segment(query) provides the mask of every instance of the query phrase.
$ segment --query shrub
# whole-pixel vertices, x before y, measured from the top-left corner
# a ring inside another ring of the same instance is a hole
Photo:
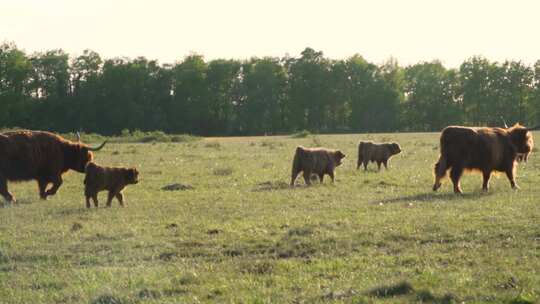
[[[227,168],[218,168],[214,169],[213,174],[217,176],[228,176],[232,174],[233,173],[233,169],[229,167],[225,167]]]
[[[290,136],[293,138],[305,138],[311,135],[311,133],[307,130],[302,130],[302,131],[295,133]]]

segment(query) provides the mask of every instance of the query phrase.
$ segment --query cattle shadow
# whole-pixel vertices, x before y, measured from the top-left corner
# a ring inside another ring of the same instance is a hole
[[[32,204],[36,202],[35,200],[19,199],[15,202],[10,202],[0,199],[0,208],[4,208],[15,207],[24,205],[28,205]]]
[[[493,194],[490,192],[468,192],[460,194],[456,194],[452,192],[439,193],[433,192],[427,192],[413,195],[396,197],[392,198],[386,198],[381,200],[373,201],[372,204],[389,204],[396,203],[419,202],[432,202],[451,201],[455,201],[474,200],[486,197]]]
[[[96,212],[99,209],[105,209],[108,207],[102,206],[95,208],[93,205],[91,208],[87,208],[83,205],[81,203],[81,206],[77,208],[73,208],[57,210],[51,211],[50,214],[52,214],[63,217],[66,216],[77,215],[84,214],[88,214],[92,212]]]
[[[359,174],[376,174],[381,173],[387,170],[391,170],[390,169],[386,169],[382,166],[380,170],[376,168],[378,167],[376,165],[373,167],[368,167],[367,170],[364,170],[363,167],[360,169],[352,169]]]
[[[289,184],[282,181],[267,181],[258,184],[250,191],[255,192],[261,192],[272,191],[281,190],[292,189],[295,187],[291,187]]]

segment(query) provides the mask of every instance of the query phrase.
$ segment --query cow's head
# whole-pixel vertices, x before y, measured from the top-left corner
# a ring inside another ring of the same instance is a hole
[[[514,146],[518,155],[522,155],[527,156],[532,151],[534,144],[533,140],[533,136],[531,132],[533,128],[530,129],[520,125],[521,124],[517,124],[512,127],[508,129],[511,139],[512,143]]]
[[[139,180],[138,179],[139,172],[138,171],[136,168],[131,168],[126,171],[126,176],[125,176],[127,184],[137,184]]]
[[[85,144],[81,143],[79,134],[77,132],[77,139],[78,139],[77,143],[70,144],[76,148],[71,150],[75,155],[73,155],[70,157],[75,159],[70,168],[78,172],[83,173],[85,172],[86,165],[93,160],[93,152],[101,150],[107,142],[107,139],[100,145],[96,147],[92,147]]]
[[[342,164],[342,159],[346,157],[346,155],[339,150],[338,150],[333,153],[333,157],[336,164],[336,166],[338,166]]]
[[[394,155],[398,154],[402,151],[400,145],[396,143],[392,143],[391,145],[390,143],[390,151],[392,155]]]

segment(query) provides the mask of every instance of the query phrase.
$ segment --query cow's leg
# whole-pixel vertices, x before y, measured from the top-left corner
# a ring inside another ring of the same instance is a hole
[[[90,196],[86,196],[86,208],[91,208],[90,198],[91,198]]]
[[[462,193],[462,191],[460,185],[460,179],[463,172],[463,168],[459,166],[453,166],[450,173],[450,176],[454,186],[454,192],[457,193]]]
[[[291,181],[290,186],[294,186],[295,181],[297,177],[300,172],[301,171],[293,170],[291,176]]]
[[[112,190],[108,192],[108,196],[106,205],[108,208],[111,207],[112,200],[115,196],[115,191],[112,191]]]
[[[388,160],[384,160],[383,163],[383,164],[386,170],[387,168],[388,170]]]
[[[482,187],[483,191],[487,192],[489,188],[489,182],[491,175],[491,171],[487,170],[484,170],[483,173],[483,185]]]
[[[324,178],[324,174],[318,174],[319,179],[321,184],[323,183]]]
[[[52,181],[53,185],[50,189],[46,191],[46,196],[50,196],[56,194],[60,186],[62,185],[63,181],[61,176],[55,176]]]
[[[97,191],[96,193],[92,195],[92,198],[94,202],[94,205],[97,209],[99,204],[98,200],[98,196]]]
[[[47,198],[46,189],[48,185],[49,184],[47,180],[43,179],[38,179],[38,185],[40,198],[43,200],[46,200]]]
[[[514,168],[513,166],[509,168],[505,171],[505,172],[510,182],[512,189],[518,190],[519,188],[515,181],[514,174]]]
[[[335,178],[333,170],[330,170],[328,173],[328,174],[330,177],[332,181],[333,184],[334,182],[334,180]]]
[[[14,203],[16,202],[16,200],[12,194],[8,191],[7,183],[7,179],[2,176],[0,176],[0,195],[2,195],[6,201]]]
[[[311,170],[304,170],[303,173],[303,177],[305,181],[305,182],[307,185],[311,185],[310,176],[311,178]]]
[[[381,167],[381,161],[377,161],[378,171],[380,171]]]
[[[124,197],[122,192],[118,192],[115,197],[116,197],[120,204],[120,206],[124,207]]]

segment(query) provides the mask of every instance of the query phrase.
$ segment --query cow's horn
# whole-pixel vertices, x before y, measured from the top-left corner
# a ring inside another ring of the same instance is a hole
[[[77,141],[80,142],[81,140],[80,134],[77,130],[76,135]]]
[[[504,118],[502,116],[500,117],[503,122],[505,128],[508,128],[508,126]]]
[[[100,146],[96,147],[88,147],[88,150],[93,151],[98,151],[102,149],[104,147],[108,140],[105,140]]]

